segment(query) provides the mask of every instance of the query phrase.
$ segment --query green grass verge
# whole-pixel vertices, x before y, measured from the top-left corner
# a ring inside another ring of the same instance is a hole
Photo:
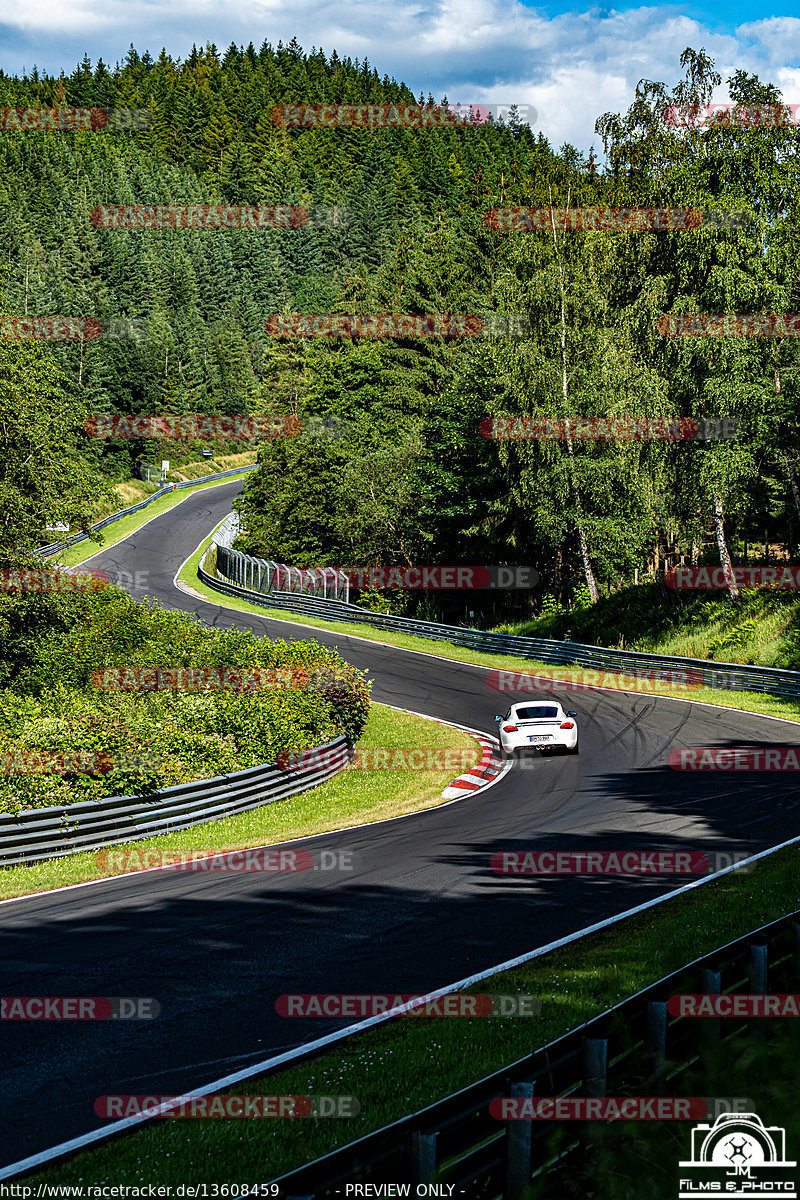
[[[81,542],[62,551],[58,556],[48,560],[53,563],[57,561],[67,566],[75,566],[115,545],[129,536],[155,517],[160,515],[197,492],[236,481],[236,476],[230,478],[206,483],[199,482],[196,487],[182,489],[164,496],[150,504],[144,509],[108,526],[99,535],[103,540],[99,543],[89,540]]]
[[[721,591],[696,591],[671,589],[650,581],[602,596],[595,604],[569,609],[553,607],[536,618],[499,625],[496,631],[520,636],[551,637],[641,652],[796,670],[800,667],[800,598],[795,590],[743,589],[736,599]]]
[[[539,671],[553,673],[560,677],[571,670],[512,655],[501,655],[454,646],[450,643],[382,630],[351,622],[331,622],[290,613],[284,610],[263,607],[230,597],[207,586],[198,578],[197,569],[203,552],[211,540],[209,535],[182,567],[179,578],[205,599],[221,607],[335,632],[404,649],[424,652],[448,660],[473,665],[532,673]],[[739,692],[704,687],[683,689],[657,680],[639,680],[637,691],[642,695],[674,698],[800,721],[800,701],[789,701],[761,693]],[[598,672],[598,682],[613,688],[619,675]],[[497,693],[497,702],[501,710],[509,704],[508,696]],[[625,690],[625,680],[623,676],[621,690]],[[630,689],[630,676],[626,684]]]
[[[464,767],[459,765],[456,770],[412,771],[359,770],[345,769],[323,784],[297,796],[239,814],[171,833],[115,846],[115,850],[128,851],[195,852],[263,846],[346,827],[365,824],[443,804],[441,792]],[[465,751],[476,763],[481,757],[480,747],[474,739],[456,729],[374,703],[358,748],[417,748]],[[103,852],[82,852],[65,858],[55,859],[25,867],[0,868],[0,900],[107,877],[108,873]]]
[[[354,1095],[360,1100],[360,1116],[347,1121],[313,1119],[294,1121],[165,1120],[152,1122],[135,1134],[37,1174],[38,1181],[80,1184],[207,1182],[224,1184],[273,1177],[442,1097],[575,1027],[686,962],[800,906],[800,851],[792,846],[762,862],[749,873],[739,871],[602,932],[484,981],[472,991],[537,994],[543,1007],[535,1019],[437,1020],[411,1016],[359,1035],[309,1064],[241,1084],[229,1091],[249,1093]],[[185,565],[180,577],[214,604],[410,649],[420,649],[454,661],[523,670],[536,668],[531,660],[483,654],[417,638],[351,625],[319,621],[229,600],[198,582],[195,571],[203,546]],[[797,720],[800,706],[757,694],[734,694],[704,688],[690,698],[733,708]],[[530,888],[532,903],[540,885],[534,880],[508,878],[496,886]],[[656,686],[655,694],[674,697],[674,690]],[[758,1101],[755,1084],[746,1093]]]
[[[409,1016],[356,1035],[311,1063],[237,1085],[227,1091],[242,1094],[313,1094],[357,1096],[362,1108],[358,1117],[346,1120],[156,1120],[131,1135],[39,1173],[36,1180],[60,1183],[221,1183],[265,1181],[420,1108],[525,1055],[698,956],[800,906],[800,851],[792,846],[757,864],[750,873],[736,872],[515,969],[494,976],[469,990],[478,993],[535,994],[542,1003],[536,1018],[441,1019]],[[508,877],[495,885],[529,890],[533,915],[539,880]],[[754,1085],[742,1094],[756,1099]],[[445,967],[439,985],[450,982]]]

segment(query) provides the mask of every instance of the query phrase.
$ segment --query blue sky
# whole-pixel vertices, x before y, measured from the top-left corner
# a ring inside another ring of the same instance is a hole
[[[368,60],[381,73],[405,80],[415,91],[463,103],[514,103],[534,106],[539,116],[534,125],[557,147],[567,140],[584,151],[600,144],[593,130],[595,118],[605,111],[625,111],[638,81],[644,77],[674,85],[680,76],[680,55],[685,47],[704,48],[715,60],[724,81],[739,67],[781,88],[786,103],[800,103],[800,22],[797,4],[775,0],[767,7],[734,0],[726,4],[626,3],[603,7],[558,0],[546,5],[525,4],[517,0],[350,0],[331,5],[330,0],[109,0],[71,0],[71,4],[53,5],[52,0],[30,0],[7,8],[0,29],[0,65],[7,74],[33,68],[70,72],[87,52],[94,63],[100,55],[109,65],[124,57],[130,42],[156,56],[164,46],[173,57],[185,56],[193,45],[213,41],[223,50],[227,45],[298,40],[306,51],[314,47]],[[724,82],[714,100],[728,99]]]

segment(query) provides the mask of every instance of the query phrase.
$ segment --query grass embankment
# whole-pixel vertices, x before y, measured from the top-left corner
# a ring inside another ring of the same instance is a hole
[[[120,845],[114,849],[144,854],[149,850],[184,853],[263,846],[359,824],[365,824],[442,804],[441,792],[455,775],[466,768],[457,754],[457,771],[370,771],[346,769],[322,785],[293,798],[177,832]],[[357,743],[358,749],[385,748],[418,748],[460,751],[478,761],[481,750],[475,740],[453,728],[401,713],[380,705],[372,705],[364,733]],[[0,869],[0,900],[102,878],[108,875],[104,856],[90,851],[25,867]]]
[[[35,1178],[57,1183],[229,1183],[267,1180],[422,1107],[511,1062],[580,1024],[686,962],[800,906],[800,851],[791,847],[758,864],[750,875],[738,871],[575,943],[475,985],[470,992],[534,994],[541,1000],[541,1012],[534,1018],[441,1019],[409,1016],[356,1035],[308,1065],[241,1082],[227,1091],[238,1094],[316,1094],[357,1096],[362,1112],[349,1120],[156,1120],[127,1137],[43,1172]],[[766,1064],[761,1072],[748,1071],[745,1090],[736,1092],[730,1075],[721,1088],[725,1095],[746,1095],[758,1105],[774,1099],[774,1081]],[[537,883],[529,877],[497,877],[494,886],[529,889],[533,908]],[[678,1086],[677,1094],[710,1095],[709,1081],[692,1092]],[[764,1106],[762,1113],[768,1125],[782,1115]],[[439,984],[449,983],[444,971]]]
[[[197,488],[188,488],[168,494],[154,501],[144,509],[112,524],[98,534],[99,542],[87,540],[65,549],[50,559],[51,563],[59,562],[67,566],[76,566],[124,540],[154,518],[169,510],[198,491],[228,484],[235,481],[235,476],[229,479],[206,483],[198,482]],[[158,489],[139,481],[132,480],[117,486],[118,503],[109,512],[98,515],[98,520],[122,508],[131,507]],[[224,465],[215,464],[209,474],[247,464],[248,463],[231,462]],[[245,455],[229,456],[238,459],[252,457]]]
[[[168,482],[175,481],[179,482],[202,478],[208,475],[246,465],[255,465],[257,458],[257,450],[250,450],[241,453],[216,455],[213,459],[186,462],[176,466],[167,474]]]
[[[497,631],[522,636],[563,639],[616,648],[684,657],[751,664],[795,670],[800,669],[800,597],[793,591],[745,590],[734,600],[725,593],[678,591],[651,582],[601,598],[595,605],[552,612],[533,620],[497,626]]]
[[[198,461],[192,460],[175,466],[167,472],[166,483],[181,482],[192,480],[201,480],[213,474],[243,466],[254,465],[256,461],[256,451],[247,451],[241,453],[220,455],[210,460],[202,459]],[[113,485],[114,500],[105,505],[99,513],[98,520],[115,512],[122,508],[132,506],[161,488],[160,473],[151,471],[151,481],[147,481],[136,478],[127,479]]]
[[[252,613],[312,628],[322,629],[396,647],[430,654],[444,659],[487,668],[528,673],[542,672],[563,679],[570,678],[571,667],[559,668],[531,659],[457,647],[449,643],[377,629],[356,623],[325,621],[275,608],[267,608],[225,595],[204,584],[198,577],[197,568],[203,552],[210,541],[210,537],[205,539],[181,569],[179,579],[201,596],[219,607]],[[598,685],[635,691],[640,694],[689,700],[796,721],[800,720],[800,701],[785,700],[765,694],[690,686],[673,685],[659,680],[640,679],[634,683],[629,676],[599,672],[596,681]],[[524,698],[524,692],[497,692],[498,712],[514,700]],[[530,632],[538,623],[527,623],[523,631],[524,636],[556,636],[552,634]]]

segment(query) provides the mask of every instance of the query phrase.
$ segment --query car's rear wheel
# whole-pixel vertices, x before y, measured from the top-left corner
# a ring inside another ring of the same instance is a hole
[[[564,747],[564,753],[571,755],[579,755],[579,742],[576,741],[575,747],[570,748]]]

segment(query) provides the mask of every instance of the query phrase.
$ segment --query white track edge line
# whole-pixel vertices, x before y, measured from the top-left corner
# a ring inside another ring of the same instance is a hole
[[[425,994],[429,1002],[535,959],[668,901],[677,895],[684,894],[800,841],[799,836],[714,873],[575,932],[553,942]],[[246,1079],[251,1078],[370,1028],[377,1026],[402,1013],[403,1009],[394,1009],[374,1016],[228,1075],[174,1098],[156,1111],[166,1111],[183,1101],[212,1094]],[[134,1117],[123,1118],[106,1127],[94,1130],[0,1169],[0,1180],[13,1177],[110,1137],[154,1117],[142,1114]]]

